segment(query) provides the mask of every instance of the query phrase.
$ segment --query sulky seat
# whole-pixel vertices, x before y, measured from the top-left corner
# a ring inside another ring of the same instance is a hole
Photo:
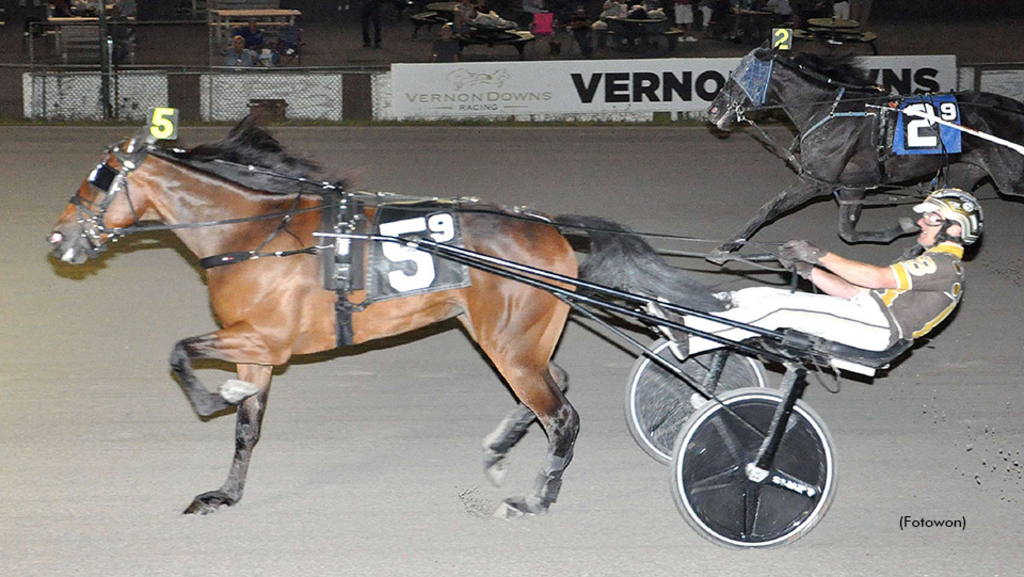
[[[899,339],[885,350],[879,351],[874,351],[853,347],[845,344],[816,337],[793,330],[788,329],[783,331],[784,337],[782,344],[789,348],[811,350],[828,356],[830,365],[837,369],[845,370],[868,376],[873,376],[877,370],[885,369],[900,356],[912,347],[914,341],[910,339]]]

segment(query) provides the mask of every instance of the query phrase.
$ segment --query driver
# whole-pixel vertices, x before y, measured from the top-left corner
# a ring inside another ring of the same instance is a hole
[[[847,259],[802,240],[789,241],[781,248],[780,261],[826,294],[816,294],[769,287],[754,287],[718,295],[731,304],[728,310],[714,315],[769,329],[788,328],[864,350],[883,351],[900,339],[915,339],[928,333],[953,311],[962,298],[964,273],[962,262],[965,247],[977,242],[982,230],[983,219],[981,207],[975,197],[959,189],[947,188],[934,192],[912,209],[919,214],[917,245],[892,265],[883,267]],[[756,335],[740,328],[728,327],[710,320],[687,317],[687,326],[739,341]],[[689,338],[690,355],[722,346],[696,336]]]

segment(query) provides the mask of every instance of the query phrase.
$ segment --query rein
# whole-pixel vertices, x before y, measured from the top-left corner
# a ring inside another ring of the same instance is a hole
[[[120,171],[105,162],[98,164],[87,181],[106,195],[98,202],[84,198],[78,192],[71,200],[80,214],[80,221],[94,256],[107,247],[99,241],[104,234],[112,242],[134,233],[206,228],[280,219],[280,224],[254,250],[229,252],[201,258],[198,262],[203,269],[209,269],[269,257],[284,257],[303,254],[316,255],[325,247],[318,245],[284,251],[262,252],[263,248],[283,232],[294,235],[286,229],[295,215],[346,206],[350,197],[363,196],[384,199],[415,201],[429,200],[422,197],[385,192],[346,191],[338,185],[280,173],[254,166],[217,159],[212,161],[239,168],[251,173],[278,179],[314,185],[324,191],[342,194],[341,200],[306,208],[296,208],[304,192],[298,192],[289,210],[251,216],[200,222],[170,224],[141,222],[131,200],[127,178],[150,154],[173,163],[181,163],[178,159],[165,153],[148,140],[138,149],[134,138],[123,152],[117,145],[107,149],[119,161]],[[560,226],[550,218],[525,207],[514,207],[511,212],[481,207],[464,207],[461,212],[491,214],[503,217]],[[108,228],[102,224],[106,213],[117,194],[123,191],[133,216],[133,223],[127,226]],[[748,242],[764,250],[766,254],[745,256],[731,255],[727,260],[744,262],[759,268],[775,271],[784,270],[759,264],[760,261],[775,260],[776,247],[769,247],[763,243]],[[631,231],[638,236],[666,240],[720,244],[722,240],[655,232]],[[705,253],[674,251],[662,251],[667,255],[701,258],[707,257]],[[577,229],[622,234],[621,230],[573,226]]]

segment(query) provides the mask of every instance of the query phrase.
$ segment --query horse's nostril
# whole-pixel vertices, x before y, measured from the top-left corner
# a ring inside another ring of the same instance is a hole
[[[48,240],[51,245],[57,245],[61,243],[64,239],[63,233],[58,232],[54,232],[49,235]]]

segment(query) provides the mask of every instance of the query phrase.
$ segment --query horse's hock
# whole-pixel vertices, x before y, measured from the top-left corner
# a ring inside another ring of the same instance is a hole
[[[252,99],[248,101],[249,113],[258,124],[267,124],[286,120],[286,115],[285,111],[288,105],[284,99]]]

